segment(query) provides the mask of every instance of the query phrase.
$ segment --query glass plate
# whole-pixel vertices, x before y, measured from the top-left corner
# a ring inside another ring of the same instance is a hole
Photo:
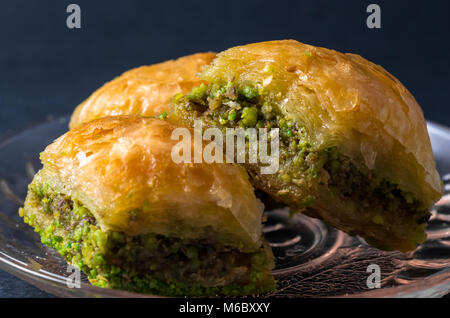
[[[450,153],[450,129],[429,122],[428,126],[439,171],[445,183],[446,193],[433,209],[428,228],[428,240],[413,252],[407,253],[381,251],[367,245],[362,239],[349,236],[317,220],[301,215],[290,218],[285,210],[266,211],[268,219],[264,231],[276,257],[276,267],[274,274],[278,281],[278,291],[264,296],[272,297],[440,297],[450,292],[450,193]],[[68,279],[72,273],[63,259],[53,250],[41,244],[39,236],[18,217],[17,209],[23,202],[28,184],[40,165],[38,155],[48,144],[67,130],[68,118],[66,117],[38,125],[0,142],[0,268],[20,278],[45,291],[58,296],[73,297],[153,297],[149,295],[137,294],[124,291],[104,289],[91,286],[83,273],[80,288],[69,288]],[[374,278],[378,268],[380,274],[379,289]]]

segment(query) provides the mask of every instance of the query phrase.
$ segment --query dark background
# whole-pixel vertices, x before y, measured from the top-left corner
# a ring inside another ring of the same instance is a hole
[[[156,1],[32,0],[0,1],[0,138],[33,124],[69,113],[93,91],[104,83],[128,69],[145,64],[150,64],[201,51],[220,51],[236,45],[260,41],[291,38],[306,43],[359,54],[383,67],[400,79],[414,95],[423,109],[426,118],[450,126],[450,66],[449,61],[450,1],[365,0],[322,0],[270,1],[244,0],[177,1],[173,0]],[[45,296],[45,294],[0,271],[0,296]],[[381,6],[381,29],[368,29],[366,25],[366,6],[374,2]],[[81,29],[67,29],[66,24],[66,8],[71,2],[81,6]]]

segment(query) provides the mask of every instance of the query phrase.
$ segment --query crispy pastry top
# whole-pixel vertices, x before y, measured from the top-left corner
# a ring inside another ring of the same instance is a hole
[[[84,122],[103,117],[119,115],[133,115],[149,116],[158,115],[165,111],[168,103],[173,96],[179,93],[186,94],[194,87],[199,86],[203,81],[195,75],[201,71],[203,66],[211,62],[215,55],[214,53],[199,53],[191,55],[149,66],[143,66],[130,70],[120,76],[105,84],[97,90],[86,100],[76,108],[73,114],[69,125],[70,129],[74,128]]]
[[[180,141],[171,139],[171,133],[178,127],[163,120],[133,116],[118,116],[98,119],[82,125],[68,132],[49,145],[40,155],[44,168],[37,174],[35,182],[45,182],[58,191],[68,195],[80,202],[92,212],[103,230],[117,230],[133,235],[151,232],[188,238],[203,238],[208,237],[246,249],[259,248],[261,244],[262,226],[261,218],[263,206],[255,196],[244,169],[237,165],[216,163],[175,163],[171,157],[172,147]]]

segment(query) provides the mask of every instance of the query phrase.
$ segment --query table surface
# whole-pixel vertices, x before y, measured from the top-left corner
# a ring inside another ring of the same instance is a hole
[[[54,296],[43,291],[3,271],[0,271],[0,298],[6,298],[4,297],[13,298],[50,298],[54,297]]]

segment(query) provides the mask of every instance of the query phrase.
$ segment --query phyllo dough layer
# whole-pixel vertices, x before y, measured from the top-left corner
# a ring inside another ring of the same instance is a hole
[[[82,103],[76,108],[71,118],[69,126],[71,129],[76,127],[85,122],[108,116],[127,115],[153,116],[163,114],[167,108],[167,104],[174,95],[180,93],[184,94],[189,92],[192,88],[200,85],[203,81],[195,75],[201,71],[202,67],[212,61],[215,56],[215,53],[198,53],[174,60],[170,60],[157,64],[135,68],[126,72],[107,83],[93,93]]]

